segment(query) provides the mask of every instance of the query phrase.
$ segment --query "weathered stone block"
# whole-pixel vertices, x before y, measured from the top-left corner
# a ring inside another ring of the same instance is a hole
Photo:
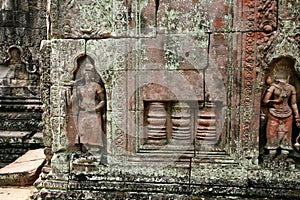
[[[67,98],[66,95],[67,95],[66,91],[70,89],[67,87],[52,86],[50,90],[50,100],[52,103],[50,114],[51,117],[65,117],[67,113],[67,110],[66,105],[67,107],[66,98]]]
[[[67,121],[66,123],[66,118],[60,117],[50,117],[51,121],[52,137],[53,137],[52,142],[52,151],[55,152],[63,151],[67,149],[66,136],[66,127]]]
[[[115,36],[118,37],[152,35],[155,33],[153,16],[156,10],[155,4],[147,2],[149,0],[137,1],[128,1],[108,0],[99,2],[91,1],[84,1],[78,0],[70,2],[63,2],[59,0],[51,2],[50,8],[51,34],[52,38],[103,38]]]
[[[136,29],[137,33],[135,34],[141,37],[152,37],[156,35],[157,15],[157,11],[159,2],[157,1],[147,0],[143,0],[138,3],[132,6],[134,9],[132,10],[137,10],[136,13],[138,14],[136,14],[139,18],[140,19],[136,21]],[[129,24],[129,30],[133,28],[134,27],[130,27],[134,24],[134,20],[131,20]],[[137,7],[138,8],[140,9],[138,11]],[[133,15],[131,15],[132,19]],[[133,34],[130,35],[134,36]]]
[[[61,153],[57,152],[56,154],[55,152],[51,160],[51,164],[52,172],[58,174],[65,174],[69,172],[70,170],[70,155],[69,155],[65,153]],[[60,184],[59,188],[62,188]],[[66,182],[65,184],[67,184]]]
[[[73,73],[77,65],[77,58],[80,56],[85,55],[85,41],[83,40],[54,40],[52,41],[51,42],[51,80],[52,84],[59,85],[69,85],[73,84],[71,82],[73,79],[74,74]],[[62,58],[61,56],[63,52],[64,57]]]
[[[39,149],[35,150],[31,150],[29,151],[12,163],[0,169],[0,185],[5,186],[12,185],[23,186],[28,185],[32,185],[34,181],[38,178],[39,173],[45,162],[45,158],[44,154],[43,149]]]
[[[139,50],[140,58],[139,70],[154,70],[165,69],[170,70],[183,69],[187,70],[190,69],[195,70],[199,70],[203,69],[207,67],[207,51],[209,36],[208,34],[204,34],[202,38],[196,38],[189,34],[185,35],[177,35],[159,34],[154,38],[149,38],[141,39]]]
[[[224,0],[216,0],[212,1],[207,1],[206,4],[207,13],[210,24],[209,25],[209,30],[213,32],[223,32],[229,30],[231,30],[232,17],[231,9],[232,9],[230,4]],[[234,2],[236,3],[232,4],[233,6],[237,4],[239,2]]]
[[[181,71],[167,71],[163,70],[159,71],[154,70],[142,72],[144,71],[137,72],[136,79],[138,83],[137,89],[139,96],[137,100],[139,103],[139,105],[142,109],[143,100],[151,101],[152,100],[157,101],[161,101],[165,100],[172,101],[188,100],[192,101],[203,100],[204,98],[201,88],[203,88],[203,76],[201,72],[185,70]]]
[[[119,77],[113,74],[119,71],[123,71],[127,70],[128,61],[127,60],[128,54],[136,49],[137,39],[106,39],[104,40],[89,40],[86,45],[86,50],[88,55],[89,55],[95,59],[95,67],[96,69],[103,79],[103,81],[109,83],[113,81]]]
[[[203,73],[202,71],[192,70],[178,70],[176,71],[172,71],[167,73],[167,77],[168,87],[172,92],[175,96],[175,97],[176,98],[171,100],[184,101],[193,101],[204,100],[203,87],[204,89],[203,77]]]
[[[157,16],[158,32],[178,34],[189,34],[194,36],[201,37],[204,33],[204,32],[208,30],[210,23],[208,17],[207,6],[211,6],[205,1],[180,0],[174,1],[164,0],[159,2],[159,6]]]
[[[207,67],[207,50],[209,38],[209,35],[205,33],[200,37],[196,37],[191,34],[181,35],[165,35],[163,38],[164,57],[166,61],[166,67],[168,70],[185,69],[197,70],[201,70]]]
[[[245,187],[247,183],[247,170],[243,168],[237,166],[231,165],[227,165],[229,166],[224,165],[221,167],[215,164],[205,164],[193,163],[193,166],[191,176],[191,182],[196,185],[208,185],[212,186],[218,184],[220,184],[229,187],[229,186],[234,187]]]

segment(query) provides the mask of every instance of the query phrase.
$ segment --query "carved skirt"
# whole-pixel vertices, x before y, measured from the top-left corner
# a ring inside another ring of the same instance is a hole
[[[103,133],[102,128],[102,122],[100,113],[94,112],[79,111],[77,126],[78,128],[78,133],[79,139],[81,144],[87,144],[96,146],[103,147],[103,142],[102,137]]]
[[[282,118],[276,117],[269,113],[268,115],[267,130],[266,128],[267,143],[265,147],[267,149],[274,150],[280,147],[281,149],[288,150],[293,150],[291,138],[292,130],[293,115],[291,115],[285,118]]]

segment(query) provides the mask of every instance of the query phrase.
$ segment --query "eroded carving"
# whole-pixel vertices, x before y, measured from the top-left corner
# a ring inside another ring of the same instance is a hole
[[[104,153],[105,139],[105,109],[106,104],[105,95],[105,89],[100,77],[96,72],[93,59],[87,56],[85,56],[78,59],[78,68],[74,71],[75,79],[74,84],[71,90],[67,90],[67,104],[69,112],[68,117],[67,138],[69,149],[78,146],[83,152],[100,153]]]
[[[277,26],[277,2],[274,0],[259,0],[255,1],[244,1],[245,7],[248,10],[244,10],[244,16],[247,16],[246,27],[249,30],[261,30],[267,32],[269,32],[275,30]]]
[[[8,57],[5,62],[5,67],[7,67],[5,75],[3,76],[0,84],[1,88],[1,92],[3,96],[26,96],[35,95],[38,93],[36,89],[37,83],[32,74],[36,73],[37,71],[36,67],[34,65],[33,69],[29,69],[29,64],[25,61],[22,59],[23,51],[21,47],[14,45],[8,49],[7,54],[8,52]]]

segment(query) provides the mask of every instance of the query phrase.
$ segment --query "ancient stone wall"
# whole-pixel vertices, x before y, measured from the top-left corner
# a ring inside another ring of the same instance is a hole
[[[42,112],[40,96],[40,68],[39,64],[40,52],[40,43],[47,38],[46,19],[46,1],[35,0],[31,1],[23,0],[19,1],[13,0],[0,0],[0,19],[0,108],[0,145],[0,160],[1,166],[11,162],[30,149],[43,147],[41,134],[34,135],[38,132],[42,132]]]
[[[296,107],[299,103],[299,3],[291,0],[214,0],[210,1],[190,0],[143,0],[69,1],[53,0],[48,2],[48,40],[42,42],[41,63],[42,75],[41,92],[44,110],[44,139],[46,148],[47,164],[37,186],[40,192],[35,195],[42,197],[94,199],[99,198],[146,198],[150,195],[166,198],[179,198],[186,199],[203,195],[220,195],[278,197],[299,198],[299,180],[297,140],[298,130]],[[272,119],[265,116],[266,111],[274,114],[277,128],[266,126]],[[279,138],[274,156],[266,143]],[[265,97],[266,91],[274,92],[272,102]],[[288,150],[283,146],[282,137],[288,138]],[[278,86],[277,81],[285,82],[285,86]],[[276,136],[270,136],[271,131],[276,131]],[[269,110],[273,106],[279,110]]]

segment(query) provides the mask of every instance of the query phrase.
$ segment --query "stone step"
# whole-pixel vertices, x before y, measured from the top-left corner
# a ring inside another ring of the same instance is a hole
[[[38,177],[44,164],[45,164],[45,160],[44,149],[37,149],[35,150],[30,150],[16,160],[12,163],[0,169],[0,186],[10,186],[14,185],[15,186],[19,186],[32,185],[33,183]]]

